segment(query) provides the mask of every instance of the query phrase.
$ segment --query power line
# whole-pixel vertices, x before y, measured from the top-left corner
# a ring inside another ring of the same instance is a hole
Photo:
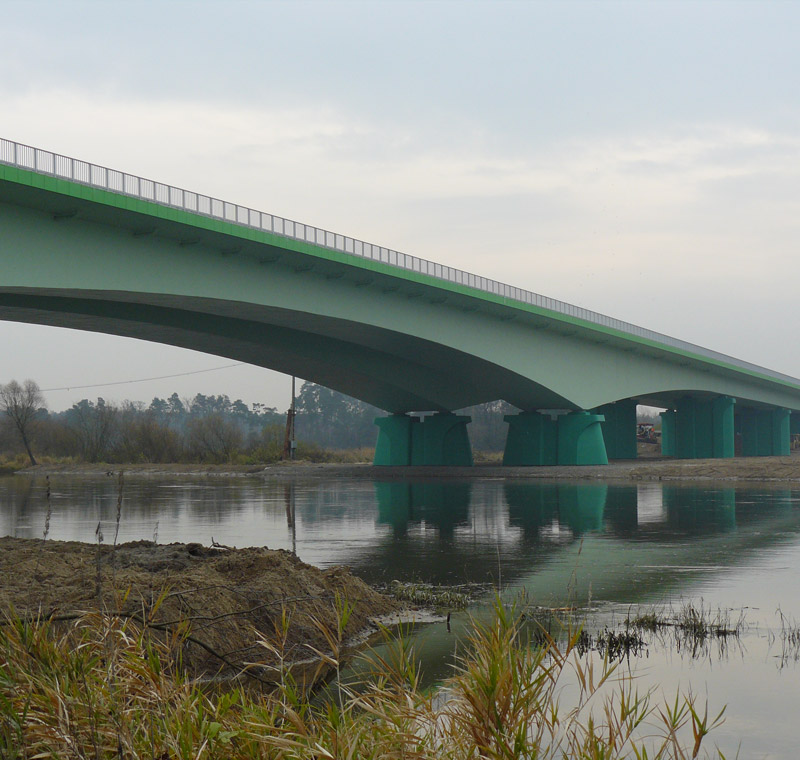
[[[42,392],[66,391],[132,384],[180,377],[216,371],[245,365],[242,361],[237,363],[211,368],[161,376],[138,379],[86,385],[75,385],[66,387],[42,389]]]

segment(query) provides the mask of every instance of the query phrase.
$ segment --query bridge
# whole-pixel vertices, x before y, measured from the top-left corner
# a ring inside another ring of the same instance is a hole
[[[504,460],[508,465],[595,464],[636,456],[635,404],[663,407],[662,446],[664,453],[684,458],[733,456],[738,447],[744,455],[786,455],[800,405],[799,379],[529,291],[343,235],[183,189],[0,138],[0,319],[73,328],[138,338],[197,350],[304,377],[375,405],[390,414],[378,420],[377,465],[469,465],[472,459],[463,407],[503,398],[523,411],[507,417],[509,428]]]

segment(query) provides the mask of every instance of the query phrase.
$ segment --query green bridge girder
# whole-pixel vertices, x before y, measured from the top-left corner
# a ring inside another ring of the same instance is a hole
[[[593,464],[606,462],[606,448],[616,457],[632,451],[625,423],[635,402],[675,409],[679,419],[691,398],[701,407],[722,396],[735,402],[739,435],[767,437],[765,425],[749,421],[782,408],[786,423],[770,436],[785,436],[769,453],[782,453],[788,446],[788,411],[800,409],[800,382],[665,344],[572,316],[420,273],[181,210],[0,163],[0,319],[67,327],[132,337],[184,347],[294,374],[359,398],[398,416],[414,411],[447,412],[501,398],[526,411],[557,410],[572,412],[552,421],[559,437],[539,444],[543,454],[524,442],[511,450],[510,460],[527,465],[553,459],[546,451],[555,447],[557,463]],[[471,464],[464,433],[435,433],[449,426],[429,416],[409,438],[408,451],[384,456],[392,423],[384,423],[375,463]],[[674,452],[693,457],[706,448],[684,445]],[[698,431],[708,422],[701,413],[693,424]],[[766,452],[766,445],[748,445],[750,451]],[[516,437],[529,442],[542,431]],[[605,425],[606,446],[598,431]]]

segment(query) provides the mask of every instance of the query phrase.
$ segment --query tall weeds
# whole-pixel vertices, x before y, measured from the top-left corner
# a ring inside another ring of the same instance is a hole
[[[698,758],[707,733],[719,724],[690,696],[679,696],[670,704],[657,704],[651,693],[638,694],[635,682],[604,662],[599,664],[578,656],[574,636],[561,646],[547,636],[543,645],[529,646],[528,630],[516,610],[497,604],[493,619],[476,628],[454,676],[435,693],[421,691],[411,640],[396,637],[380,657],[372,657],[372,672],[359,684],[337,683],[327,697],[311,698],[293,682],[290,669],[282,669],[274,693],[252,694],[241,689],[200,684],[184,678],[178,665],[179,639],[155,640],[128,620],[93,613],[61,631],[45,620],[31,623],[12,618],[0,627],[0,756],[4,758],[116,758],[158,760],[377,758],[507,760],[513,758],[604,758]],[[337,674],[341,631],[330,632],[331,662]]]

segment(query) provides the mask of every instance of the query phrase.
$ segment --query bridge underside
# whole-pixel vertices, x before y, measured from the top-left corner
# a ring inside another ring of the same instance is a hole
[[[514,401],[546,408],[568,408],[571,402],[534,381],[472,355],[411,336],[370,326],[274,307],[186,298],[172,299],[153,294],[136,296],[126,293],[58,295],[33,291],[13,292],[0,288],[0,319],[70,328],[136,338],[196,350],[303,377],[347,394],[394,414],[414,410],[443,412],[497,399],[500,386]],[[174,300],[178,305],[163,305]]]

